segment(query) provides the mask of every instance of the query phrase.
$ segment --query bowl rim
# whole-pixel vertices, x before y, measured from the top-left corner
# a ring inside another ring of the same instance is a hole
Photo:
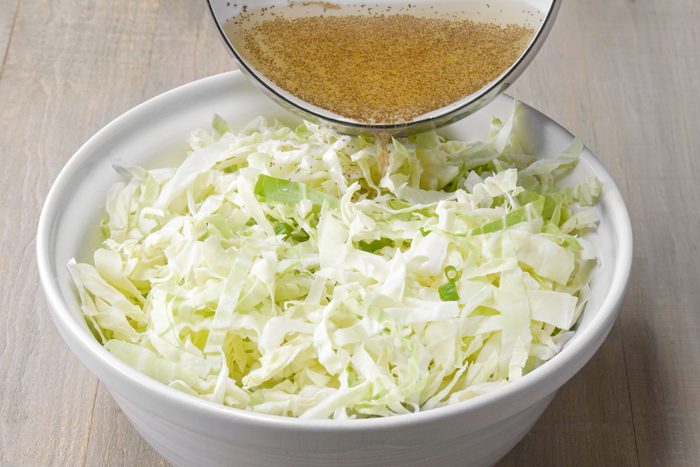
[[[218,404],[180,392],[147,376],[125,364],[110,353],[72,317],[68,304],[63,299],[56,278],[52,272],[52,259],[53,221],[61,215],[60,194],[70,189],[70,182],[78,166],[84,161],[94,156],[93,149],[102,139],[140,114],[146,114],[156,109],[162,101],[219,86],[230,86],[233,80],[243,78],[242,72],[235,70],[211,76],[179,86],[154,97],[125,112],[106,125],[85,142],[66,163],[55,180],[45,200],[38,223],[36,244],[37,264],[41,284],[49,311],[61,335],[76,356],[93,374],[97,373],[88,362],[90,354],[100,369],[126,384],[134,385],[151,397],[173,405],[180,405],[207,416],[230,422],[237,421],[259,426],[299,430],[352,431],[393,428],[430,422],[452,416],[493,408],[526,390],[553,393],[583,367],[598,347],[614,322],[626,290],[632,264],[633,248],[632,228],[628,212],[617,185],[587,146],[582,157],[605,186],[604,198],[614,207],[610,216],[615,237],[615,267],[610,285],[598,312],[587,326],[560,352],[550,360],[521,378],[493,391],[465,401],[416,413],[377,418],[337,420],[317,419],[302,419],[283,416],[263,414]],[[536,109],[524,104],[532,112],[574,138],[569,131]],[[575,358],[589,351],[585,359]]]

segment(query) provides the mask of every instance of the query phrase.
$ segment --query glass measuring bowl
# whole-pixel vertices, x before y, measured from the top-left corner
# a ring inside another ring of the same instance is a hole
[[[399,135],[435,129],[459,120],[480,109],[508,88],[530,63],[542,45],[552,26],[562,0],[469,0],[434,2],[422,0],[413,0],[410,4],[415,8],[432,8],[437,5],[447,15],[460,11],[460,17],[477,21],[499,24],[525,24],[534,30],[532,37],[518,58],[496,78],[490,81],[478,90],[449,104],[398,124],[368,123],[347,117],[308,102],[282,88],[254,66],[241,45],[242,29],[237,27],[235,19],[252,11],[275,8],[277,12],[290,12],[290,3],[299,16],[324,14],[330,5],[346,6],[371,5],[381,8],[394,7],[394,11],[409,3],[389,0],[366,3],[355,0],[338,0],[331,2],[290,2],[286,0],[207,0],[212,16],[227,47],[240,69],[264,92],[284,107],[310,121],[323,122],[342,132],[353,134],[370,131],[393,135]]]

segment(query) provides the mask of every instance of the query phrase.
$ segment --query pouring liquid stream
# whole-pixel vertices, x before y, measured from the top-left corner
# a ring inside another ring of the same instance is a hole
[[[456,6],[470,2],[440,2],[440,8],[430,4],[336,4],[325,2],[292,2],[288,5],[250,10],[232,19],[223,27],[230,41],[259,73],[280,89],[322,110],[365,126],[400,126],[476,93],[495,80],[517,61],[532,39],[540,15],[516,0],[494,0],[481,9],[459,10]],[[388,164],[390,133],[377,131],[379,168],[383,176]],[[518,12],[518,22],[502,22],[505,10]]]
[[[385,132],[380,131],[376,132],[377,148],[377,158],[378,158],[377,162],[379,170],[381,177],[386,175],[389,164],[389,150],[388,145],[391,138],[389,134]]]

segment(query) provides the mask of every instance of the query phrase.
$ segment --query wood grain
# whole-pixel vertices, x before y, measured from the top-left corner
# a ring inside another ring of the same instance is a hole
[[[13,30],[13,28],[18,11],[20,0],[5,0],[0,6],[0,76],[2,76],[2,72],[6,58]]]
[[[700,190],[698,186],[700,99],[700,54],[695,50],[700,41],[700,2],[693,0],[576,0],[564,2],[559,19],[545,47],[512,92],[584,138],[618,182],[630,209],[635,236],[635,263],[621,318],[603,347],[582,372],[566,385],[529,435],[499,465],[679,465],[697,465],[700,461],[700,375],[696,369],[700,346],[700,257],[698,250]],[[35,273],[34,235],[39,211],[52,181],[75,149],[105,123],[134,105],[172,87],[232,67],[201,2],[186,0],[0,0],[0,187],[0,315],[4,324],[0,338],[0,465],[162,465],[166,463],[136,433],[106,391],[71,355],[51,324]]]

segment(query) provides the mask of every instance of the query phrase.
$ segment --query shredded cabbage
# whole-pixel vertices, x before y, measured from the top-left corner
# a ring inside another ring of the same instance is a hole
[[[596,178],[565,189],[556,183],[575,166],[584,145],[577,139],[557,157],[537,159],[528,153],[521,108],[517,104],[508,122],[494,120],[487,141],[472,143],[448,140],[434,132],[392,141],[387,175],[379,175],[374,136],[348,137],[307,122],[295,128],[260,118],[236,134],[225,120],[216,116],[212,133],[197,129],[190,137],[190,153],[178,169],[117,168],[127,177],[108,192],[102,229],[105,237],[91,264],[68,263],[86,321],[104,347],[128,365],[177,390],[231,407],[284,416],[340,419],[404,414],[456,403],[496,389],[552,358],[570,338],[589,294],[588,285],[597,260],[582,235],[597,223],[595,205],[603,187]]]

